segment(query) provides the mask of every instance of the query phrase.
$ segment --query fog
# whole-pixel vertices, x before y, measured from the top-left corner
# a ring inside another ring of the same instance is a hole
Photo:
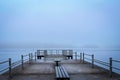
[[[54,46],[55,47],[120,47],[120,31],[120,1],[118,0],[0,0],[0,45],[9,45],[24,46],[28,45],[31,46],[35,45],[39,46],[40,45],[45,47],[49,46],[50,47]]]

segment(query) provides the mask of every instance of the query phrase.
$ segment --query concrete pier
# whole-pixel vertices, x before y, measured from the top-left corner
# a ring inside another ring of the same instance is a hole
[[[91,66],[91,64],[85,63],[83,64],[82,62],[81,64],[79,60],[75,61],[77,60],[63,60],[59,63],[64,66],[70,76],[70,80],[120,80],[120,75],[116,74],[113,74],[113,77],[110,78],[109,75],[106,70],[97,66],[96,65],[93,69]],[[55,80],[55,68],[54,70],[55,62],[53,61],[48,61],[36,60],[38,61],[34,61],[31,63],[25,63],[24,65],[24,69],[22,70],[21,66],[19,66],[13,69],[12,72],[12,76],[11,80]],[[10,79],[8,77],[8,73],[6,73],[0,76],[0,80],[6,80]]]

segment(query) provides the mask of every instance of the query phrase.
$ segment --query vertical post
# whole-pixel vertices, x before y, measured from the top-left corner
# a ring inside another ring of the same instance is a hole
[[[30,52],[29,55],[29,62],[30,64],[31,57]]]
[[[58,49],[58,53],[59,55],[59,51]]]
[[[31,52],[31,61],[33,61],[33,54]]]
[[[84,52],[83,54],[83,64],[84,62]]]
[[[109,74],[111,78],[112,76],[112,58],[110,56],[109,61],[109,67],[110,65],[109,70]]]
[[[77,61],[77,52],[75,52],[75,58]]]
[[[80,62],[82,62],[82,53],[80,53]]]
[[[11,58],[9,58],[9,78],[12,78],[12,73],[11,68],[12,70],[11,65]]]
[[[57,55],[57,51],[56,49],[56,53]]]
[[[92,68],[94,68],[94,55],[92,53]]]
[[[22,67],[22,71],[24,69],[23,64],[23,55],[21,55],[21,59]]]
[[[35,62],[36,60],[36,56],[37,56],[35,51]]]

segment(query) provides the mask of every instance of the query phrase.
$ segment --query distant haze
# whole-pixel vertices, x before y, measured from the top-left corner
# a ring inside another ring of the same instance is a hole
[[[38,45],[45,47],[81,47],[120,47],[120,0],[0,0],[0,47],[5,46],[40,46]]]

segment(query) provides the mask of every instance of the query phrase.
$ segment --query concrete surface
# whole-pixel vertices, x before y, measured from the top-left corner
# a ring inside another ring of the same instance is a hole
[[[46,62],[42,61],[38,60],[38,61],[31,63],[32,64],[26,63],[24,65],[24,70],[21,69],[21,66],[19,66],[16,68],[12,70],[12,74],[13,78],[10,80],[55,80],[55,71],[54,67],[55,65],[54,61],[44,61]],[[120,75],[115,75],[111,78],[110,78],[108,73],[103,69],[96,66],[94,67],[96,68],[91,68],[91,65],[89,64],[85,64],[79,62],[81,61],[71,60],[64,60],[59,63],[64,66],[70,76],[70,80],[119,80],[120,76]],[[6,73],[0,76],[0,80],[6,80],[10,79],[8,77],[8,73]]]

